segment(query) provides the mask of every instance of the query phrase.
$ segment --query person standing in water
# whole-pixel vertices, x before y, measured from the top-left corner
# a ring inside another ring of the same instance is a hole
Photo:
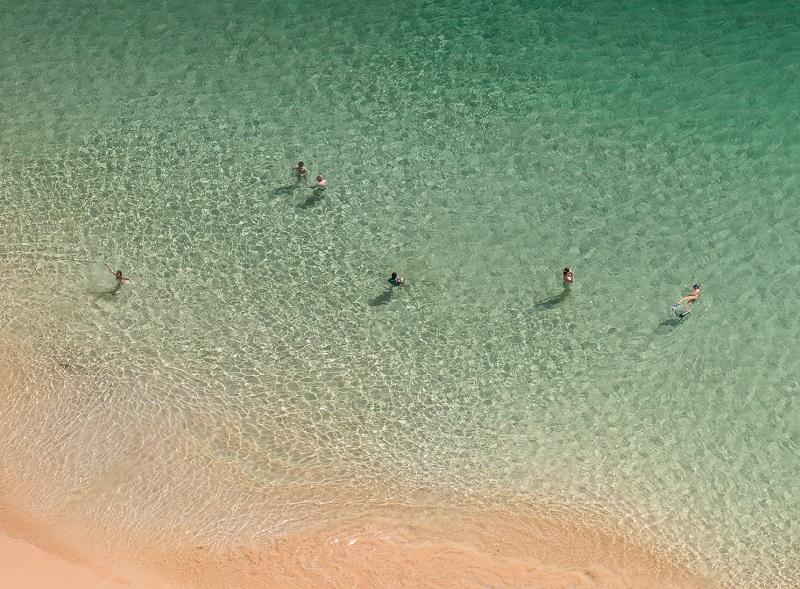
[[[321,195],[323,191],[325,191],[327,187],[327,181],[321,173],[317,173],[316,180],[317,183],[312,189],[315,195]]]
[[[571,286],[574,282],[574,270],[568,267],[564,267],[562,274],[562,278],[564,287],[567,288]]]
[[[399,276],[397,272],[392,272],[390,278],[388,279],[389,283],[395,286],[400,286],[405,284],[405,280],[403,276]]]
[[[302,179],[307,182],[309,172],[305,165],[303,161],[299,161],[296,167],[295,166],[292,170],[296,177],[298,181]]]
[[[109,272],[114,275],[117,283],[114,289],[113,288],[112,294],[116,294],[124,283],[133,283],[132,279],[124,276],[121,270],[113,271],[108,263],[106,266]]]

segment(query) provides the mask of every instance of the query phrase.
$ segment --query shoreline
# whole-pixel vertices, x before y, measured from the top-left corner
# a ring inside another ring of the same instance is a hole
[[[719,589],[723,586],[697,574],[652,547],[638,544],[623,535],[605,529],[579,515],[536,515],[477,505],[389,506],[365,510],[345,502],[320,508],[321,525],[300,529],[269,541],[246,543],[229,542],[219,546],[194,545],[133,548],[120,559],[110,550],[114,563],[76,551],[74,543],[54,536],[45,524],[30,521],[16,510],[0,510],[0,585],[10,588],[53,589],[120,589],[125,586],[140,589],[303,589],[388,586],[400,588],[491,588],[572,589],[576,588]]]
[[[191,573],[213,581],[197,587],[256,589],[339,587],[457,588],[604,589],[631,587],[646,589],[721,589],[719,585],[687,570],[647,547],[637,545],[619,535],[562,520],[541,518],[516,522],[490,509],[482,513],[465,514],[457,509],[446,509],[439,513],[424,512],[396,514],[390,519],[374,517],[292,534],[261,550],[243,547],[214,554],[201,547],[193,551],[201,555]],[[272,568],[270,575],[260,575],[259,571]]]
[[[43,550],[33,543],[0,532],[0,585],[8,589],[120,589],[132,587],[128,582],[115,580],[102,575],[89,565],[74,563],[53,553]]]
[[[722,585],[702,577],[677,561],[668,550],[634,539],[634,530],[617,529],[613,518],[598,511],[536,501],[515,494],[496,492],[481,496],[426,490],[408,493],[381,487],[361,488],[320,484],[242,487],[253,501],[248,519],[263,522],[258,528],[283,530],[259,536],[232,529],[217,535],[178,534],[158,540],[158,533],[169,529],[170,522],[134,520],[105,527],[92,519],[91,512],[65,510],[68,498],[49,491],[40,475],[29,481],[16,480],[23,467],[11,450],[0,464],[0,587],[33,589],[121,589],[305,589],[389,586],[395,588],[566,588],[721,589]],[[6,394],[18,394],[25,377],[24,365],[9,360],[0,363],[11,370],[4,374]],[[229,506],[219,505],[214,514],[199,511],[189,525],[200,530],[209,518],[230,517]],[[53,497],[57,501],[46,510],[35,508],[39,501]],[[232,485],[238,476],[235,470],[224,479]],[[172,497],[172,509],[180,507],[180,497]],[[258,499],[274,508],[258,510]],[[87,506],[104,497],[87,498]],[[15,426],[10,414],[6,427]],[[167,524],[160,530],[148,526]]]

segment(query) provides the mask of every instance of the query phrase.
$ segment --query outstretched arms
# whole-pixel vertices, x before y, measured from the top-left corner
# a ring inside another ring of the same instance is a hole
[[[114,275],[118,283],[131,283],[134,281],[127,277],[123,276],[121,269],[115,272],[111,269],[110,265],[106,264],[106,268]]]

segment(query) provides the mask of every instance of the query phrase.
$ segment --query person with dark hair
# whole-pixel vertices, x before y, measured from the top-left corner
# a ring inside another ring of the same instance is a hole
[[[677,302],[678,305],[685,303],[693,304],[695,302],[700,298],[701,292],[701,285],[698,283],[692,285],[692,289],[693,289],[691,293],[679,299]]]
[[[574,270],[566,266],[563,270],[562,275],[563,283],[565,287],[571,286],[574,282]]]
[[[400,276],[399,276],[397,272],[392,272],[390,278],[387,280],[394,286],[400,286],[406,283],[404,277]]]
[[[305,165],[303,161],[299,161],[296,167],[292,170],[298,180],[304,179],[303,180],[307,181],[309,172]]]
[[[116,294],[123,284],[128,283],[133,283],[132,279],[124,276],[121,270],[117,270],[116,272],[111,269],[110,265],[106,264],[107,269],[114,275],[117,283],[115,287],[111,293]]]
[[[692,307],[701,295],[701,286],[698,282],[692,285],[692,292],[682,297],[675,303],[671,307],[674,314],[679,318],[684,318],[691,312]]]

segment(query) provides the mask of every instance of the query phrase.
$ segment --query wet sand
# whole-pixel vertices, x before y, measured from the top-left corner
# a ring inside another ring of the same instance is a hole
[[[159,529],[148,529],[146,522],[119,520],[126,525],[104,527],[62,504],[57,487],[49,491],[32,480],[16,481],[20,472],[33,472],[7,452],[0,462],[0,587],[11,589],[116,589],[123,586],[145,589],[206,589],[431,588],[647,588],[710,589],[718,585],[680,564],[675,552],[651,545],[615,527],[615,520],[564,506],[535,503],[510,494],[484,495],[470,499],[461,493],[428,491],[411,494],[378,486],[369,489],[324,485],[245,487],[237,491],[233,473],[224,480],[234,496],[254,498],[244,506],[265,529],[283,530],[265,537],[212,534],[192,541],[189,533],[167,535],[175,526],[166,520],[158,522]],[[8,354],[3,364],[7,394],[28,394],[20,385],[18,366]],[[200,529],[210,520],[231,519],[231,504],[196,513],[195,529]],[[200,462],[196,469],[221,482],[224,473]],[[16,425],[11,411],[4,418],[7,427],[29,423],[30,413]],[[99,513],[113,513],[114,505],[103,506],[102,492],[93,500],[101,502]],[[181,496],[169,496],[173,510],[180,509]],[[52,497],[55,505],[45,511],[40,507]],[[272,507],[262,513],[258,505]]]
[[[151,588],[307,589],[328,587],[467,588],[648,588],[709,589],[719,587],[653,550],[616,534],[561,517],[533,517],[490,508],[478,510],[466,506],[448,507],[389,507],[350,518],[328,518],[326,525],[300,530],[264,544],[247,545],[162,547],[120,557],[132,565],[108,567],[80,551],[79,543],[57,541],[27,525],[27,533],[37,536],[43,548],[8,536],[0,536],[0,587],[58,589],[70,588],[115,589],[122,587]]]
[[[127,566],[116,567],[107,565],[99,555],[88,553],[80,540],[69,534],[61,535],[53,529],[20,510],[18,506],[2,501],[0,505],[0,586],[4,589],[120,589],[132,587],[171,589],[169,586],[137,569]],[[9,485],[8,480],[0,477],[0,497]]]
[[[105,577],[85,565],[70,562],[50,553],[44,551],[33,544],[0,534],[0,586],[6,589],[120,589],[131,586],[127,583]]]
[[[608,532],[559,519],[519,518],[490,509],[469,513],[456,509],[433,508],[429,510],[401,510],[390,518],[377,516],[299,532],[260,549],[242,547],[222,553],[211,553],[204,546],[186,551],[179,560],[185,563],[182,580],[198,587],[285,588],[310,589],[318,587],[479,588],[618,588],[627,587],[656,588],[711,589],[714,585],[651,550]]]

